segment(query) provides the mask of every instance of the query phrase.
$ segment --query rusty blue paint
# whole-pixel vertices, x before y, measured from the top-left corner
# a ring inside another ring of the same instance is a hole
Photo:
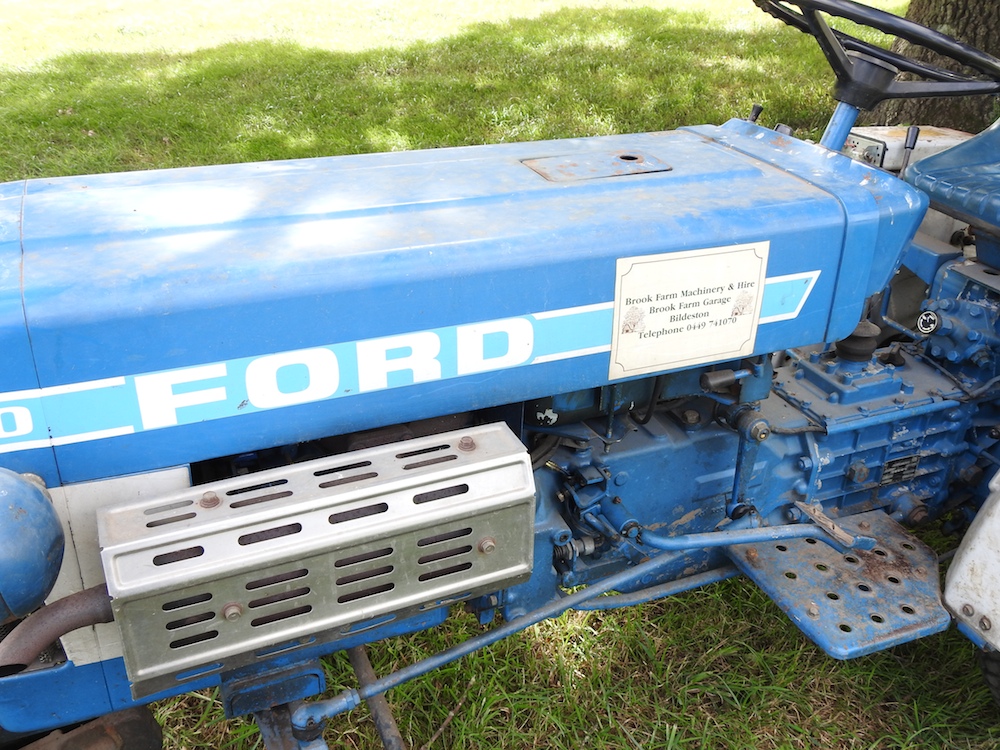
[[[944,630],[951,620],[941,601],[936,554],[881,511],[871,511],[837,520],[849,534],[874,536],[879,542],[872,550],[850,550],[843,554],[816,538],[787,540],[770,543],[735,545],[726,550],[738,568],[761,587],[809,638],[834,658],[849,660]]]

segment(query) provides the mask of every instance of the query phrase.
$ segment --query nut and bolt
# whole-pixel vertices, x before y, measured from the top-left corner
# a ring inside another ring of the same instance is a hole
[[[459,439],[457,446],[459,450],[467,452],[475,450],[476,446],[475,440],[470,436],[464,436]]]
[[[478,546],[479,552],[486,555],[492,554],[496,548],[496,540],[491,537],[486,537],[479,541]]]
[[[968,604],[964,604],[961,609],[963,616],[969,617],[973,616],[975,612],[974,608]]]
[[[958,474],[958,479],[963,482],[969,485],[977,485],[982,478],[984,471],[980,467],[973,465],[961,469]]]
[[[691,426],[699,424],[701,420],[700,414],[697,410],[689,409],[682,412],[682,420],[684,424]]]
[[[912,527],[920,526],[928,520],[930,514],[926,506],[921,503],[914,507],[905,518],[904,523]]]
[[[209,509],[210,508],[214,508],[220,505],[221,500],[217,494],[213,491],[206,491],[199,501],[199,505],[203,508]]]
[[[231,602],[224,605],[222,609],[222,616],[228,621],[233,622],[239,619],[243,613],[243,609],[242,605],[236,602]]]
[[[869,478],[869,469],[863,462],[857,461],[850,465],[846,473],[847,480],[858,483],[864,482]]]
[[[754,547],[750,547],[746,552],[746,556],[747,560],[752,562],[758,559],[758,550]]]
[[[771,433],[768,424],[765,422],[761,421],[754,424],[751,428],[749,433],[751,438],[757,442],[761,442],[767,439]]]
[[[979,624],[980,628],[984,631],[988,631],[992,628],[992,624],[989,618],[984,616],[980,619]]]
[[[871,526],[869,522],[867,521],[861,521],[859,524],[859,529],[863,531],[867,531],[870,530]]]
[[[809,617],[814,618],[818,618],[820,613],[819,608],[816,604],[811,602],[807,608],[807,613]]]

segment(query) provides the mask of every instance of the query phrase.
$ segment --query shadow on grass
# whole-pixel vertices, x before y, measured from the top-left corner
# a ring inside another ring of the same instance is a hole
[[[765,121],[783,121],[808,131],[820,127],[830,106],[826,92],[833,78],[811,38],[777,26],[751,35],[714,27],[700,14],[640,9],[623,11],[567,9],[535,19],[476,25],[459,35],[439,42],[350,54],[301,47],[293,43],[259,41],[229,44],[188,54],[74,54],[55,59],[40,71],[0,73],[0,179],[405,149],[654,130],[744,116],[756,100],[766,105]]]

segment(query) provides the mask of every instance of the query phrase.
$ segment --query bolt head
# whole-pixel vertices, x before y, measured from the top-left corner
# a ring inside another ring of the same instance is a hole
[[[975,611],[973,607],[968,604],[964,604],[961,610],[963,615],[970,617],[974,615]]]
[[[809,617],[816,618],[819,616],[820,612],[818,607],[815,603],[811,603],[807,608],[807,613]]]
[[[478,546],[479,552],[486,555],[492,554],[496,549],[496,540],[491,537],[486,537],[479,541]]]
[[[213,491],[206,491],[199,501],[199,506],[206,509],[218,507],[221,504],[221,500],[217,494]]]
[[[236,602],[230,602],[223,606],[222,611],[223,617],[228,621],[233,622],[239,619],[243,613],[242,605]]]
[[[991,620],[987,617],[983,616],[980,620],[979,624],[980,628],[984,631],[989,631],[992,626]]]
[[[467,452],[472,451],[476,448],[476,444],[474,439],[470,436],[464,436],[459,439],[457,446],[459,450]]]

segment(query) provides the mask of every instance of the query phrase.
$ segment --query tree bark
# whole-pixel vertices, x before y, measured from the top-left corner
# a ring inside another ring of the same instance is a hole
[[[937,30],[993,55],[1000,57],[1000,2],[996,0],[911,0],[907,14],[908,19]],[[975,133],[987,127],[1000,113],[997,96],[986,96],[946,98],[925,98],[887,101],[875,108],[874,117],[879,124],[896,125],[913,124],[955,128]],[[928,61],[953,70],[961,70],[958,64],[944,60],[934,53],[901,40],[895,40],[893,50],[922,61]]]

